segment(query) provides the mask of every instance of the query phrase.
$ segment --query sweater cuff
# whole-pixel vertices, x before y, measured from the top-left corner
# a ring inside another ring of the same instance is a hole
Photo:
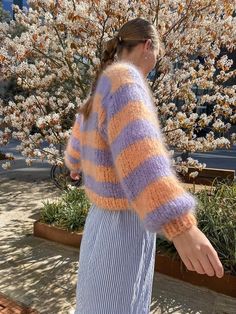
[[[168,223],[163,226],[162,231],[164,236],[170,241],[172,241],[174,237],[180,234],[189,229],[194,225],[197,225],[197,220],[195,216],[192,212],[188,212],[188,213],[181,216],[172,220]]]

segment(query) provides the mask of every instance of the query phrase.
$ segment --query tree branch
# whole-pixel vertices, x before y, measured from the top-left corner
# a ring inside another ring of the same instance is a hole
[[[73,9],[76,10],[76,7],[75,2],[76,1],[72,0],[73,5]]]
[[[37,52],[41,54],[46,58],[50,60],[56,65],[60,67],[62,65],[58,63],[53,59],[53,58],[49,56],[39,49],[37,47],[33,46],[33,49],[37,51]]]
[[[164,38],[177,26],[179,27],[181,24],[187,17],[192,4],[193,0],[191,0],[188,5],[186,11],[186,13],[177,21],[170,27],[170,29],[163,34],[163,38]]]
[[[153,22],[154,25],[156,22],[156,26],[158,26],[158,20],[159,14],[160,4],[160,0],[158,0],[156,8],[156,12]]]

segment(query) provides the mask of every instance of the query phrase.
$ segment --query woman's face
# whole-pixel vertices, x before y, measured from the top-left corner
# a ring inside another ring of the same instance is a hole
[[[142,71],[146,77],[151,71],[152,71],[156,64],[159,52],[153,45],[153,44],[150,38],[143,43],[140,43],[140,44],[136,46],[132,54],[133,55],[132,57],[135,62],[142,70]]]
[[[146,76],[147,76],[155,66],[157,61],[159,51],[153,47],[153,45],[151,39],[149,39],[144,42],[141,43],[134,47],[134,49],[130,52],[124,49],[121,55],[121,60],[124,60],[129,61],[137,65],[142,71],[145,77]]]
[[[146,41],[144,45],[144,53],[143,51],[144,59],[143,57],[145,64],[146,62],[146,66],[148,73],[155,67],[157,61],[158,55],[158,49],[154,48],[151,40],[150,39]]]

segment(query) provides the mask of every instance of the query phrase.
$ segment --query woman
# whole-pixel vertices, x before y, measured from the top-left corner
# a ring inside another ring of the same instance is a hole
[[[151,95],[145,78],[155,65],[159,53],[160,42],[154,26],[144,19],[138,18],[124,24],[116,37],[109,41],[104,52],[102,70],[92,95],[81,109],[75,121],[65,154],[65,163],[70,170],[72,178],[76,178],[82,169],[86,193],[93,204],[88,213],[81,245],[78,276],[76,314],[148,314],[150,308],[154,267],[156,234],[161,234],[173,242],[181,258],[188,269],[202,274],[223,277],[223,269],[216,252],[208,240],[198,228],[195,213],[196,202],[193,197],[182,187],[175,174],[163,142]],[[116,54],[119,62],[113,62]]]

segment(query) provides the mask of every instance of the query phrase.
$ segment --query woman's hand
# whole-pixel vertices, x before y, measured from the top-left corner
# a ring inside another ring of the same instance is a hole
[[[200,274],[207,274],[208,276],[212,276],[216,275],[219,279],[224,275],[224,270],[217,253],[213,247],[210,242],[206,237],[196,226],[192,226],[191,228],[179,235],[173,238],[173,242],[181,258],[187,269],[191,271],[195,271]]]
[[[70,177],[74,180],[79,180],[80,178],[80,176],[78,172],[76,172],[70,171]]]

